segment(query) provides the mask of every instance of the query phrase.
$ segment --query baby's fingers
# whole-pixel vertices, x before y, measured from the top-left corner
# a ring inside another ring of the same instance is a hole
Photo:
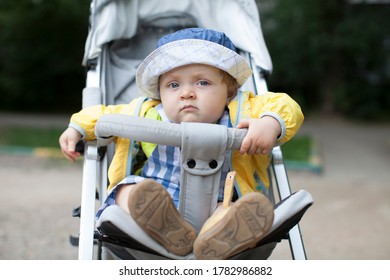
[[[246,136],[242,142],[239,152],[242,155],[246,153],[250,154],[251,145],[252,147],[252,142],[250,138],[247,137]]]
[[[80,153],[76,151],[75,152],[76,143],[73,141],[65,137],[61,137],[59,142],[60,144],[61,149],[65,158],[69,160],[70,161],[74,162],[76,158],[80,156]]]
[[[236,128],[248,128],[250,123],[251,122],[247,119],[241,119],[239,123],[237,124]]]
[[[67,152],[63,151],[63,153],[66,159],[72,162],[74,162],[79,155],[79,154],[75,152],[71,153],[73,152]]]

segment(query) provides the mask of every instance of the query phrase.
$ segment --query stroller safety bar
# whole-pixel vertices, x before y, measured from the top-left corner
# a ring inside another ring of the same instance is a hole
[[[154,143],[160,145],[164,145],[181,147],[183,133],[184,129],[196,131],[200,135],[209,129],[213,129],[217,126],[221,128],[226,129],[227,135],[226,150],[238,150],[247,132],[247,129],[226,128],[218,125],[202,123],[186,123],[178,124],[165,122],[132,116],[117,114],[112,115],[103,115],[98,121],[95,128],[95,134],[98,140],[98,146],[106,146],[112,141],[112,137],[116,136],[133,140]]]

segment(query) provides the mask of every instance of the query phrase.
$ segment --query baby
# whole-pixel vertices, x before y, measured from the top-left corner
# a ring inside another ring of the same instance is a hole
[[[252,74],[250,67],[244,58],[238,54],[231,40],[223,33],[208,29],[196,28],[189,28],[164,36],[158,41],[157,49],[144,59],[137,70],[136,79],[138,88],[148,99],[142,102],[139,116],[172,123],[195,122],[216,124],[232,127],[249,129],[239,151],[234,151],[230,159],[226,159],[220,189],[219,201],[223,202],[206,222],[199,233],[180,214],[177,209],[179,201],[180,185],[180,148],[146,143],[140,143],[134,166],[128,166],[130,140],[117,137],[115,154],[109,169],[109,179],[108,196],[97,215],[110,205],[117,204],[127,212],[144,231],[172,253],[183,256],[193,252],[197,259],[226,259],[254,246],[269,232],[273,221],[273,206],[267,198],[269,183],[267,172],[270,161],[269,153],[275,145],[279,145],[291,139],[299,129],[303,121],[303,115],[298,104],[286,94],[269,92],[263,95],[255,95],[250,92],[239,92],[238,90]],[[81,154],[74,150],[76,143],[82,139],[87,141],[95,139],[94,128],[99,117],[105,114],[133,114],[140,101],[137,99],[128,104],[107,106],[99,105],[84,109],[72,116],[69,126],[60,137],[60,146],[66,158],[72,161]],[[129,167],[134,175],[125,175]],[[226,189],[224,193],[226,175]]]

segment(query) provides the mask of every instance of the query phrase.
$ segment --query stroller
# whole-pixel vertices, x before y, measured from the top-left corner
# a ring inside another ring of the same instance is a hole
[[[78,238],[71,238],[71,243],[79,245],[79,259],[195,259],[192,253],[183,257],[172,254],[147,235],[143,231],[124,210],[115,204],[106,208],[96,222],[96,199],[100,205],[106,198],[106,188],[108,184],[107,170],[114,152],[113,136],[131,139],[131,147],[136,146],[137,141],[143,141],[166,145],[182,147],[181,161],[185,163],[190,159],[196,159],[205,169],[193,171],[182,166],[181,185],[192,199],[180,198],[180,213],[198,230],[205,220],[215,208],[218,192],[215,182],[219,182],[222,170],[212,167],[207,167],[212,160],[223,161],[227,150],[238,149],[247,131],[222,127],[217,129],[215,125],[191,123],[173,124],[124,115],[111,115],[100,118],[95,128],[96,141],[83,143],[84,161],[81,206],[74,210],[74,216],[80,217],[80,232]],[[272,69],[272,63],[262,36],[259,17],[255,1],[247,0],[183,0],[179,1],[167,0],[125,0],[121,1],[93,0],[90,9],[90,30],[87,38],[83,63],[87,70],[86,86],[83,91],[83,107],[101,104],[107,105],[125,103],[139,97],[135,82],[135,72],[139,64],[155,47],[157,40],[162,36],[184,28],[193,27],[204,27],[224,32],[234,43],[252,67],[253,75],[240,90],[250,90],[258,95],[267,91],[266,76]],[[289,239],[293,259],[307,259],[298,223],[305,212],[313,202],[310,194],[302,189],[292,195],[280,147],[275,147],[272,152],[272,162],[269,170],[271,182],[268,197],[275,206],[275,219],[270,234],[251,249],[232,257],[232,259],[268,259],[278,242],[285,238]],[[279,193],[279,200],[275,198],[274,189]],[[199,185],[206,187],[199,191]],[[128,174],[132,173],[129,167]]]

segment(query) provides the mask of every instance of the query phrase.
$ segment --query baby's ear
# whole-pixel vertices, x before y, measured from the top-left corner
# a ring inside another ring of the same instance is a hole
[[[228,94],[227,103],[228,105],[232,99],[233,100],[236,97],[238,89],[239,88],[234,87],[230,87],[228,90]]]

